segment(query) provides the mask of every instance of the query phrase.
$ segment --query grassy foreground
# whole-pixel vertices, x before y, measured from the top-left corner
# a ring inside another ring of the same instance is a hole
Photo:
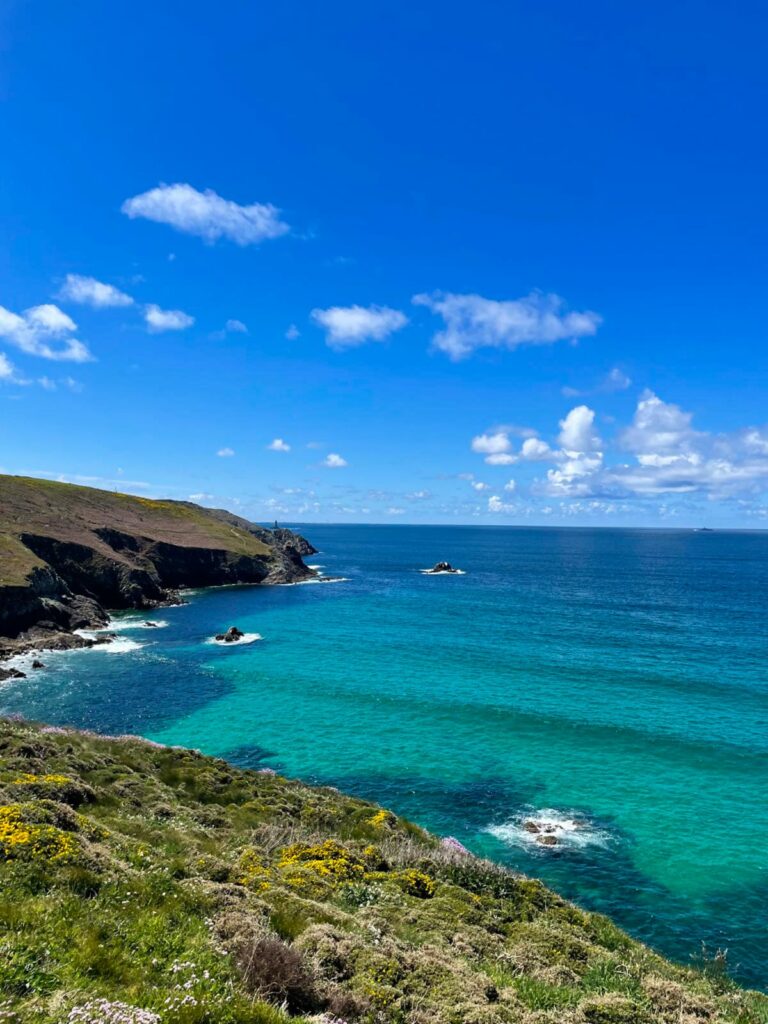
[[[385,810],[327,789],[312,788],[267,772],[246,771],[190,751],[160,747],[134,737],[106,737],[0,719],[0,1021],[4,1024],[204,1024],[277,1024],[293,1021],[441,1024],[545,1024],[687,1024],[768,1022],[768,998],[736,988],[715,964],[700,972],[673,964],[632,940],[603,916],[583,912],[534,881],[462,853]]]

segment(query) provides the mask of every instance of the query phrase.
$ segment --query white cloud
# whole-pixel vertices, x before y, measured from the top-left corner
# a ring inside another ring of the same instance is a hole
[[[521,448],[521,458],[527,461],[540,461],[549,460],[553,458],[555,454],[548,444],[539,438],[535,437],[525,439]]]
[[[612,391],[626,390],[631,386],[632,382],[631,378],[618,367],[614,367],[608,373],[603,383],[603,390]]]
[[[418,490],[405,495],[408,500],[417,501],[426,500],[431,497],[431,493],[427,490]]]
[[[276,438],[267,446],[268,450],[279,452],[288,452],[291,450],[291,446],[281,438]]]
[[[172,330],[183,330],[192,326],[195,322],[195,318],[180,310],[164,310],[155,304],[149,304],[144,309],[144,318],[150,333],[157,333]]]
[[[397,516],[405,514],[406,509],[399,507],[390,507],[386,509],[386,514],[392,516]]]
[[[342,468],[348,465],[347,461],[338,454],[336,453],[329,453],[323,461],[323,465],[328,468]]]
[[[516,489],[516,482],[514,479],[510,479],[504,486],[504,490],[510,493],[514,492]]]
[[[564,396],[569,397],[574,397],[585,396],[590,394],[609,393],[627,389],[631,386],[632,382],[631,378],[618,367],[613,367],[596,386],[590,389],[582,390],[568,386],[562,387],[561,391]]]
[[[0,353],[0,381],[12,381],[15,375],[15,369],[5,354]]]
[[[472,440],[471,445],[472,451],[483,454],[497,454],[507,452],[511,449],[511,442],[507,433],[503,431],[499,431],[491,434],[487,433],[475,436]]]
[[[188,494],[188,501],[198,502],[207,501],[213,500],[214,495],[209,493],[203,492],[196,492],[198,493]]]
[[[663,452],[687,450],[698,434],[691,428],[692,414],[682,411],[678,405],[662,401],[652,391],[645,391],[639,400],[632,425],[622,433],[621,442],[626,449],[633,452]]]
[[[295,340],[300,336],[300,332],[298,328],[295,324],[290,324],[285,333],[285,338],[288,340]]]
[[[489,485],[487,483],[480,481],[476,481],[471,483],[471,487],[476,491],[481,492],[489,489]]]
[[[581,496],[593,493],[592,483],[585,479],[596,473],[602,466],[602,453],[597,452],[593,455],[577,455],[565,458],[559,463],[558,467],[548,470],[546,493],[553,495],[564,495]]]
[[[408,323],[408,318],[400,311],[384,306],[373,305],[368,307],[356,305],[348,307],[332,307],[325,309],[313,309],[310,314],[313,321],[326,331],[326,344],[333,349],[340,350],[359,346],[370,341],[382,341]]]
[[[245,206],[223,198],[209,188],[202,193],[188,184],[177,183],[172,185],[164,184],[127,200],[122,204],[121,211],[131,218],[143,218],[168,225],[182,232],[200,237],[209,243],[225,237],[242,247],[286,234],[291,229],[279,217],[280,212],[274,205],[256,203]]]
[[[225,447],[220,449],[216,452],[217,456],[222,457],[231,457],[235,455],[235,451],[229,447]]]
[[[237,319],[227,319],[225,326],[225,331],[231,333],[241,333],[248,334],[248,329],[245,323]]]
[[[558,295],[533,292],[521,299],[500,301],[486,298],[475,294],[460,294],[436,292],[430,295],[422,294],[412,297],[415,304],[425,306],[444,320],[445,328],[433,336],[433,346],[444,352],[453,360],[464,359],[480,348],[513,349],[523,344],[537,345],[594,335],[601,322],[600,316],[592,311],[578,312],[565,312],[563,300]]]
[[[518,456],[510,453],[495,453],[487,456],[484,461],[490,465],[512,465],[518,461]]]
[[[90,306],[94,308],[125,307],[133,304],[133,298],[112,285],[101,282],[92,277],[73,274],[67,274],[64,283],[58,293],[58,299]]]
[[[502,498],[498,495],[493,495],[488,498],[488,503],[487,507],[489,512],[498,514],[501,513],[512,513],[517,511],[517,506],[504,502]]]
[[[595,412],[584,404],[572,409],[560,423],[561,429],[558,440],[566,451],[575,453],[593,451],[601,446],[600,438],[593,430]]]
[[[28,309],[20,315],[0,306],[0,337],[27,354],[51,360],[60,361],[87,362],[93,358],[85,345],[71,334],[78,328],[73,320],[54,304],[43,304]]]

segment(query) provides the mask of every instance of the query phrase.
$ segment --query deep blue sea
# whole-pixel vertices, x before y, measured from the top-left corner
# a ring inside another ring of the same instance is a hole
[[[682,962],[726,946],[732,972],[746,984],[768,989],[768,533],[344,525],[302,528],[322,553],[307,560],[346,581],[322,585],[220,588],[189,595],[189,604],[154,613],[162,628],[141,628],[145,616],[120,616],[115,622],[124,640],[106,649],[44,656],[48,668],[0,689],[0,711],[115,733],[132,732],[328,784],[379,801],[438,833],[454,835],[473,850],[541,878],[584,907],[604,911],[634,935]],[[207,642],[212,634],[233,624],[262,638],[230,649]],[[522,825],[532,819],[553,830],[558,846],[543,848]],[[460,576],[423,576],[418,570],[444,558],[467,572]]]

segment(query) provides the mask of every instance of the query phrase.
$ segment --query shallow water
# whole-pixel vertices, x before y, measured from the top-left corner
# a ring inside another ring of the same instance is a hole
[[[154,615],[166,628],[135,630],[145,617],[120,618],[114,626],[126,633],[120,658],[107,649],[43,656],[48,668],[0,689],[1,710],[114,732],[137,731],[161,741],[189,745],[249,765],[262,764],[376,799],[477,851],[539,876],[586,907],[606,911],[632,933],[684,963],[702,947],[728,947],[732,971],[747,984],[768,988],[768,660],[768,534],[666,531],[419,527],[318,526],[304,529],[322,553],[312,560],[346,581],[322,586],[217,589],[193,594],[190,604]],[[263,639],[231,649],[205,642],[232,624]],[[553,826],[558,844],[543,848],[522,825],[529,817]],[[427,576],[419,570],[445,558],[467,574]]]

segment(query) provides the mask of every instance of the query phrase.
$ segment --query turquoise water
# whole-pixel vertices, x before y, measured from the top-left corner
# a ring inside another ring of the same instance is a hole
[[[584,906],[608,913],[635,935],[684,963],[707,946],[728,948],[732,972],[747,984],[768,988],[768,534],[667,531],[419,527],[316,526],[304,529],[322,553],[308,560],[347,582],[272,588],[228,588],[196,593],[188,605],[156,614],[167,626],[152,630],[121,619],[126,643],[114,649],[45,656],[48,669],[0,689],[0,710],[113,732],[131,731],[231,758],[242,765],[264,765],[378,800],[441,834],[454,834],[472,849],[540,877]],[[554,849],[537,846],[520,824],[530,816],[552,820],[562,841]],[[226,649],[204,642],[231,623],[264,639]],[[465,576],[424,577],[417,570],[445,557],[466,570]]]

